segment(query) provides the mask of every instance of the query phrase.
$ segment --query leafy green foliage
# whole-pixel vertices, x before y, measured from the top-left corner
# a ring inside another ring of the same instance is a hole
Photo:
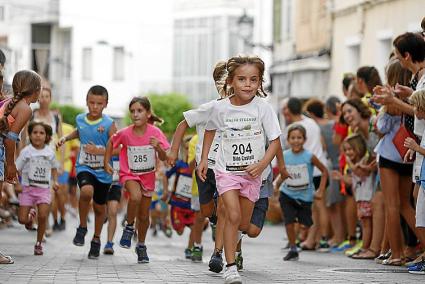
[[[184,120],[183,112],[188,110],[192,108],[191,104],[185,95],[178,94],[174,93],[168,93],[166,94],[148,94],[148,97],[151,103],[153,111],[156,115],[164,120],[164,123],[158,127],[166,134],[169,138],[174,133],[176,128],[180,121]],[[128,112],[124,119],[125,124],[127,125],[131,124],[131,120]]]
[[[75,119],[77,115],[85,111],[84,110],[83,108],[76,107],[72,105],[60,105],[56,103],[52,103],[51,105],[51,109],[56,109],[60,111],[62,118],[64,122],[74,126],[75,128]]]

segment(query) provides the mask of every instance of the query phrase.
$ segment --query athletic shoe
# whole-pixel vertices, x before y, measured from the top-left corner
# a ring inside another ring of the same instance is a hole
[[[147,247],[144,245],[137,245],[135,250],[138,257],[138,263],[149,263],[149,258],[147,254]]]
[[[59,224],[59,228],[58,226],[59,231],[64,231],[66,228],[66,221],[62,219],[61,220]]]
[[[54,232],[55,231],[59,231],[60,230],[59,227],[59,223],[55,222],[52,228]]]
[[[408,267],[413,266],[423,261],[425,261],[425,257],[422,256],[422,257],[416,259],[412,261],[405,263],[405,266]]]
[[[331,254],[332,253],[342,252],[348,249],[352,248],[352,246],[348,240],[347,240],[343,242],[342,243],[335,247],[332,247],[330,250]]]
[[[243,269],[243,262],[242,251],[238,251],[240,252],[236,252],[235,262],[237,267],[237,270],[240,271]]]
[[[85,236],[87,233],[87,228],[83,228],[79,226],[76,231],[76,234],[73,240],[73,244],[77,246],[84,246],[85,240]]]
[[[209,270],[215,272],[215,273],[219,273],[222,271],[224,263],[223,264],[222,251],[216,251],[211,257],[210,261],[209,262]]]
[[[184,252],[185,254],[185,258],[187,259],[191,259],[192,257],[192,250],[190,248],[186,248]]]
[[[328,252],[330,251],[330,247],[327,241],[325,240],[320,240],[318,250],[320,252]]]
[[[110,242],[108,241],[105,246],[103,252],[106,255],[112,255],[114,254],[114,250],[113,247],[114,243],[112,242]]]
[[[349,257],[350,257],[357,253],[361,250],[363,243],[362,241],[359,241],[355,246],[350,249],[346,250],[344,254]]]
[[[131,240],[133,236],[134,232],[134,230],[133,226],[128,226],[128,225],[123,229],[123,233],[122,236],[120,240],[120,246],[127,249],[131,248]]]
[[[299,253],[297,251],[293,251],[291,249],[283,259],[285,261],[297,261],[299,258]]]
[[[43,250],[42,246],[40,242],[37,242],[34,247],[34,255],[43,255]]]
[[[191,260],[194,262],[202,262],[203,252],[203,247],[201,246],[194,246],[191,253]]]
[[[412,274],[418,274],[425,275],[425,260],[422,260],[415,265],[408,267],[408,272]]]
[[[237,269],[236,265],[232,265],[232,266],[226,268],[226,269],[223,276],[225,281],[225,284],[242,284],[242,280],[241,277],[238,272]]]
[[[88,256],[89,259],[98,259],[98,258],[100,254],[101,243],[100,240],[95,240],[94,238],[91,242],[91,245],[90,250]]]

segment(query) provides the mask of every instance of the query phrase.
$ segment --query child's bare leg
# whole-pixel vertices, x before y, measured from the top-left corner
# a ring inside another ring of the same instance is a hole
[[[45,233],[46,230],[47,220],[50,210],[50,204],[40,204],[36,207],[38,207],[38,212],[37,216],[38,218],[37,237],[37,242],[41,242]]]

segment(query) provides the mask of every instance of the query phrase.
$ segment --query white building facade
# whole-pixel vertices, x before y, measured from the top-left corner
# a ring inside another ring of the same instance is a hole
[[[124,0],[120,1],[108,0],[36,0],[32,1],[18,0],[0,0],[0,13],[3,6],[4,21],[0,21],[0,48],[6,50],[8,57],[7,73],[11,76],[20,69],[34,69],[50,81],[55,101],[62,103],[69,103],[83,107],[88,89],[97,84],[105,86],[109,93],[109,103],[105,112],[116,117],[123,116],[132,97],[152,92],[162,93],[171,91],[172,25],[172,0],[159,0],[147,5],[141,1]]]
[[[215,64],[220,60],[225,60],[235,55],[243,53],[260,55],[266,62],[266,66],[270,61],[271,53],[252,46],[250,43],[263,43],[271,42],[271,1],[239,0],[226,1],[220,0],[197,1],[193,0],[175,0],[174,17],[173,87],[174,91],[187,95],[194,105],[201,104],[218,97],[212,76]],[[254,24],[252,33],[248,34],[247,41],[241,36],[238,24],[238,20],[244,13],[253,18]]]

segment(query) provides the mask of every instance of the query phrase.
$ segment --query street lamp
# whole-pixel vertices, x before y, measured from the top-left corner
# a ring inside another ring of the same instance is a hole
[[[246,45],[252,48],[257,47],[258,47],[271,51],[273,51],[273,45],[267,45],[260,43],[256,43],[252,42],[253,31],[254,25],[254,19],[253,17],[248,15],[245,9],[244,10],[243,15],[240,16],[237,21],[238,31],[239,36],[243,39],[245,45]]]

